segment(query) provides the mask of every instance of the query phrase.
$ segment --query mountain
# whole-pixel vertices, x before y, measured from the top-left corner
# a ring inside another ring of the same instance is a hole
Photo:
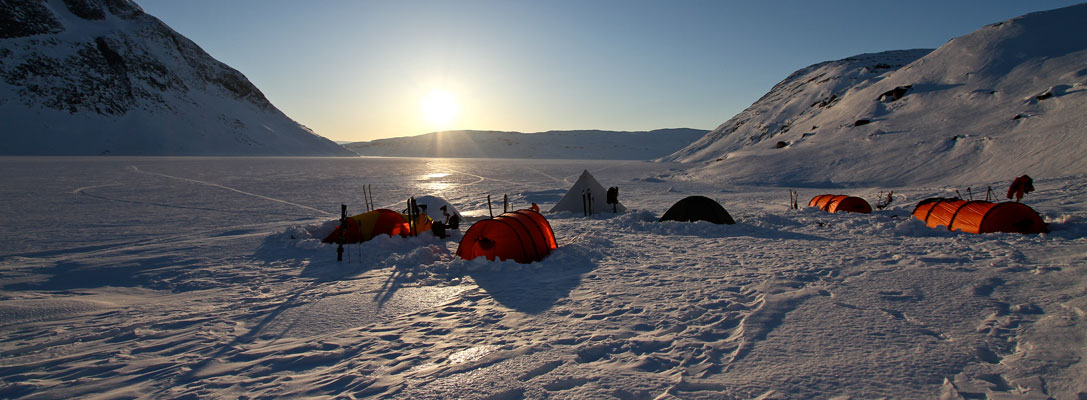
[[[592,130],[576,131],[553,131],[534,133],[487,131],[451,131],[432,133],[417,136],[385,139],[347,144],[347,148],[361,155],[370,156],[479,158],[592,159],[648,160],[661,157],[682,148],[708,132],[704,130],[679,128],[637,132]]]
[[[1087,82],[1087,24],[1087,3],[1055,10],[1033,13],[988,26],[953,40],[935,50],[911,50],[869,54],[813,65],[793,73],[752,105],[694,143],[661,160],[702,163],[687,172],[686,178],[819,186],[940,184],[1008,180],[1025,173],[1036,178],[1087,174]]]
[[[0,118],[3,122],[1,155],[289,155],[351,156],[355,155],[290,119],[274,106],[243,74],[220,62],[129,0],[6,0],[0,3]]]

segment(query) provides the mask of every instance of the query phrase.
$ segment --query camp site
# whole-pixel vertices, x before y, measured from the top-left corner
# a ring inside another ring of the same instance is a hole
[[[0,348],[0,399],[451,399],[490,400],[1087,399],[1087,23],[1087,5],[1065,0],[860,2],[543,2],[104,0],[0,0]]]
[[[802,203],[827,189],[728,185],[667,179],[669,164],[623,161],[535,161],[440,160],[418,166],[414,159],[354,160],[373,172],[300,186],[272,195],[261,192],[262,180],[237,181],[224,190],[220,174],[253,163],[245,160],[69,161],[84,168],[102,168],[82,183],[63,235],[38,236],[44,251],[35,254],[8,241],[6,265],[24,274],[6,290],[43,294],[4,300],[5,329],[41,346],[66,337],[83,339],[68,346],[82,350],[38,360],[38,352],[6,353],[6,368],[32,363],[40,374],[91,374],[99,352],[132,352],[132,358],[117,361],[117,380],[149,358],[169,361],[162,371],[190,381],[178,387],[194,391],[210,378],[242,385],[251,374],[291,375],[309,394],[336,378],[370,390],[395,391],[408,397],[446,392],[437,385],[470,377],[544,392],[559,380],[576,393],[596,393],[604,381],[649,393],[674,385],[660,371],[689,370],[687,381],[741,384],[762,371],[832,377],[838,366],[818,357],[798,364],[793,353],[827,352],[865,374],[885,374],[878,386],[849,386],[863,393],[880,393],[881,385],[949,374],[947,380],[913,390],[919,396],[946,385],[978,392],[996,387],[971,377],[999,375],[1025,385],[1026,365],[1062,365],[1062,335],[1079,335],[1074,327],[1051,319],[1074,311],[1082,271],[1083,207],[1067,199],[1087,195],[1087,185],[1069,178],[1039,178],[1020,204],[1043,217],[1049,233],[967,233],[913,217],[918,204],[928,198],[953,198],[967,187],[896,187],[891,205],[868,213],[829,212]],[[397,229],[345,244],[341,262],[335,251],[341,204],[362,223],[369,212],[387,215]],[[623,213],[601,206],[588,216],[578,182],[587,173],[603,188],[617,187]],[[445,223],[454,213],[464,220],[441,239],[425,228],[410,237],[405,210],[412,196],[427,208],[418,219]],[[290,160],[288,171],[326,171],[342,161]],[[886,187],[840,189],[875,205]],[[93,225],[93,215],[141,219],[113,228]],[[810,393],[775,375],[760,376],[758,382],[802,393]],[[96,326],[130,326],[125,336],[90,336]],[[55,232],[25,219],[15,225],[31,236]],[[550,211],[571,193],[579,200],[574,210]],[[57,266],[43,271],[15,268],[29,261]],[[680,395],[703,393],[706,387],[678,386]],[[362,368],[383,381],[352,378]],[[801,195],[797,209],[789,205],[789,188]],[[61,324],[73,324],[68,332],[42,333]],[[177,182],[180,189],[165,191],[154,183]],[[605,366],[622,366],[621,372],[600,374]],[[1003,193],[1010,180],[990,183]],[[660,220],[681,210],[689,217]],[[194,211],[217,218],[192,220]],[[710,222],[725,214],[733,223]],[[42,189],[61,192],[63,182]],[[189,173],[210,163],[200,176]],[[121,176],[139,183],[117,184]],[[8,341],[7,352],[23,347]]]

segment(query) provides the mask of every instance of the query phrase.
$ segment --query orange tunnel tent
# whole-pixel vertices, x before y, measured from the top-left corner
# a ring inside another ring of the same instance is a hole
[[[374,237],[382,234],[391,235],[408,236],[410,231],[407,215],[389,209],[378,209],[372,211],[348,217],[346,221],[347,227],[343,234],[344,243],[358,243],[370,240]],[[431,228],[432,220],[424,214],[420,216],[417,225],[417,232],[428,232]],[[335,230],[321,241],[325,243],[338,243],[342,226],[338,226]]]
[[[490,260],[513,260],[520,263],[528,263],[541,260],[558,247],[551,226],[541,214],[532,210],[519,210],[506,213],[491,219],[481,220],[472,225],[464,235],[455,254],[468,261],[482,256]]]
[[[873,211],[868,202],[861,198],[852,196],[842,195],[835,195],[825,194],[813,197],[809,202],[809,207],[816,207],[828,212],[833,213],[840,211],[869,214]]]
[[[985,233],[1002,232],[1032,234],[1048,232],[1048,228],[1038,213],[1028,206],[1015,202],[1007,202],[995,203],[984,201],[971,201],[956,199],[931,198],[922,201],[914,209],[913,216],[923,221],[930,227],[947,226],[949,230],[958,230],[970,233]]]

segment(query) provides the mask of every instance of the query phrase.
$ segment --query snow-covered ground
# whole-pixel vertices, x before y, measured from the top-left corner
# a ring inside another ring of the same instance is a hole
[[[623,161],[531,160],[224,158],[0,158],[0,233],[0,398],[278,398],[282,397],[391,398],[763,398],[1082,398],[1087,395],[1087,278],[1087,209],[1080,200],[1087,194],[1086,177],[1039,177],[1026,201],[1050,223],[1050,235],[966,234],[928,228],[909,216],[918,200],[966,187],[921,186],[838,189],[732,185],[676,178],[689,165]],[[507,193],[517,208],[536,201],[546,211],[586,168],[605,186],[618,186],[626,215],[589,217],[547,213],[560,247],[544,261],[527,265],[455,259],[458,237],[381,238],[348,248],[345,262],[336,263],[334,247],[314,240],[308,230],[338,216],[340,202],[362,211],[362,185],[371,183],[378,207],[399,207],[410,194],[445,196],[467,215],[486,215],[486,194],[497,200]],[[802,207],[813,195],[841,192],[873,200],[882,191],[895,190],[892,207],[869,215],[843,215],[786,207],[789,188],[800,191]],[[673,202],[696,193],[719,200],[739,224],[654,222]],[[1009,182],[972,182],[974,194],[991,185],[1000,194]]]

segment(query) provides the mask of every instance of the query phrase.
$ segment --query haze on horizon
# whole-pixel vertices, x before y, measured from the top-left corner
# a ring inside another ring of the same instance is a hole
[[[395,2],[247,0],[217,1],[136,0],[141,7],[248,77],[281,111],[319,134],[337,141],[361,141],[459,129],[498,130],[529,132],[584,129],[643,130],[678,127],[712,129],[751,104],[791,72],[811,64],[866,53],[915,48],[934,48],[985,25],[1028,13],[1078,4],[1069,0],[1001,1],[829,2],[780,1],[766,2],[716,1],[657,2],[645,1],[544,2],[428,1]]]

